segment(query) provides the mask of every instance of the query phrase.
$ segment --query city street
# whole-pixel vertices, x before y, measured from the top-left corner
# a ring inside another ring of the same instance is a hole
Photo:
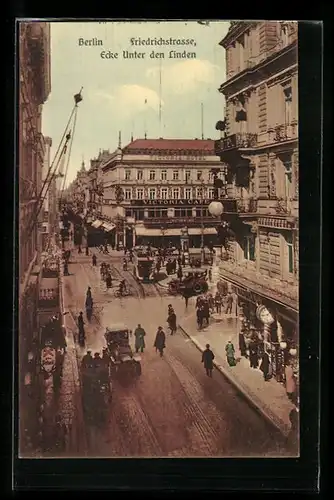
[[[277,456],[287,456],[282,436],[262,418],[218,371],[214,371],[212,380],[206,376],[201,360],[201,354],[192,343],[179,331],[172,337],[167,334],[165,353],[163,359],[157,354],[153,345],[157,328],[160,324],[166,330],[167,304],[172,303],[178,319],[194,312],[194,299],[190,302],[187,312],[181,297],[169,297],[157,284],[142,285],[137,283],[129,272],[121,270],[121,257],[98,255],[98,265],[95,269],[91,264],[91,257],[74,254],[69,265],[70,276],[65,277],[65,309],[70,311],[74,334],[76,330],[74,323],[80,311],[84,309],[84,303],[87,286],[91,287],[94,303],[94,312],[91,324],[85,319],[86,349],[68,350],[67,357],[76,356],[78,363],[87,350],[101,351],[105,344],[104,337],[105,328],[114,323],[124,322],[133,331],[139,322],[146,331],[146,348],[142,356],[142,376],[125,385],[115,381],[112,401],[110,407],[107,424],[102,427],[93,426],[83,419],[80,397],[76,401],[72,423],[78,427],[75,433],[80,439],[82,451],[69,440],[66,454],[72,456],[82,453],[89,457],[142,457]],[[107,291],[100,279],[99,264],[102,259],[112,265],[114,288]],[[114,290],[123,275],[132,291],[131,297],[115,298]],[[61,392],[67,393],[68,383],[65,372]]]

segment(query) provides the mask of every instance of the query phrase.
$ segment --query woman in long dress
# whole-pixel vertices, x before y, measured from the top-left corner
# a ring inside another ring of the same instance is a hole
[[[225,347],[226,355],[229,366],[234,366],[236,365],[235,352],[234,346],[231,341],[232,340],[229,340]]]

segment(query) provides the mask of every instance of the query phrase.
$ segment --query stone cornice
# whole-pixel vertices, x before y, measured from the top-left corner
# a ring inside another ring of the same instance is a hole
[[[258,23],[258,21],[251,21],[247,22],[243,21],[240,21],[236,22],[231,22],[231,24],[227,34],[226,35],[219,43],[219,45],[220,45],[226,49],[230,44],[231,43],[238,39],[240,35],[241,35],[250,28]]]

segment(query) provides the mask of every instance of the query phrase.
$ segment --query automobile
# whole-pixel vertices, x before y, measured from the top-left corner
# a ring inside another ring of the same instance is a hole
[[[108,353],[110,357],[110,367],[112,375],[117,376],[131,376],[136,377],[140,376],[142,371],[141,366],[141,356],[133,351],[130,345],[129,339],[133,332],[124,324],[114,324],[106,328],[105,337]]]
[[[190,268],[189,270],[185,269],[182,279],[177,278],[173,279],[169,282],[168,289],[169,293],[172,295],[182,294],[186,288],[190,290],[192,295],[199,295],[208,291],[208,273],[207,269],[199,268],[194,269]]]

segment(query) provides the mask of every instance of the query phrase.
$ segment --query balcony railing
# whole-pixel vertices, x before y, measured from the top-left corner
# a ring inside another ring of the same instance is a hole
[[[241,149],[253,148],[257,146],[257,134],[243,133],[237,133],[220,139],[215,142],[215,153],[218,155],[226,151],[232,150]]]
[[[281,124],[274,127],[268,129],[269,142],[283,142],[289,140],[296,139],[298,136],[298,121],[294,121],[290,124]]]
[[[241,199],[237,200],[237,209],[239,213],[256,213],[257,211],[257,200],[253,199]]]
[[[219,266],[221,275],[234,281],[239,282],[241,286],[246,286],[256,292],[267,296],[274,300],[278,300],[293,306],[298,311],[298,292],[299,288],[297,283],[290,283],[280,280],[268,277],[233,261],[221,261]]]

